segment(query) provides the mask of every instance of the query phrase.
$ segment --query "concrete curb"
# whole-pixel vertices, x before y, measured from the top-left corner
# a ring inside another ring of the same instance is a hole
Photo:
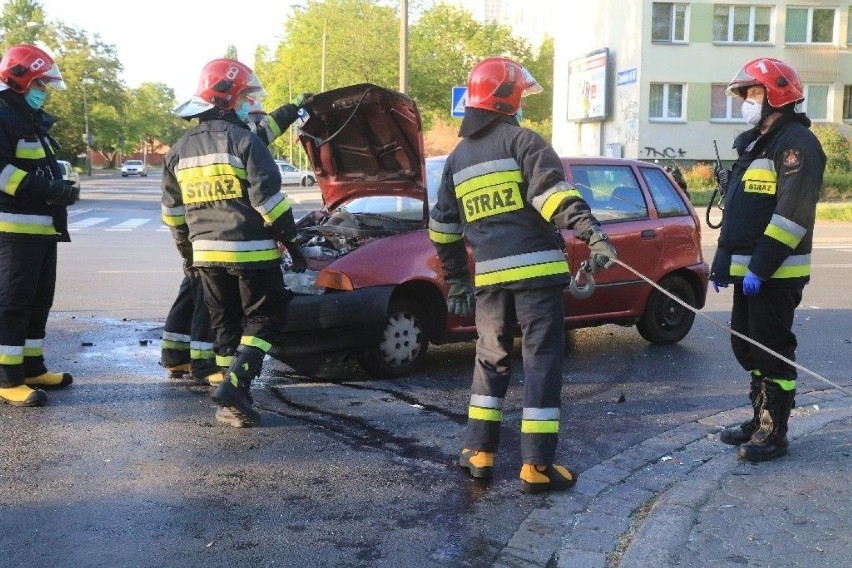
[[[668,557],[688,539],[697,512],[720,481],[739,467],[750,467],[737,461],[730,447],[719,442],[717,433],[722,427],[748,419],[752,407],[741,407],[687,423],[648,439],[582,472],[574,489],[564,494],[554,494],[546,505],[530,513],[498,556],[494,567],[558,566],[564,568],[605,568],[620,557],[620,566],[633,567],[670,564]],[[793,439],[852,415],[852,406],[842,400],[845,395],[833,389],[797,394],[798,408],[794,410],[789,437]]]

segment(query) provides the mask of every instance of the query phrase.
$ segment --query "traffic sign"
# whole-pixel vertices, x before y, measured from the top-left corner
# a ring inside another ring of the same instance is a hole
[[[451,107],[451,117],[463,117],[465,114],[465,107],[467,103],[467,88],[464,86],[453,86],[451,97],[452,102]]]

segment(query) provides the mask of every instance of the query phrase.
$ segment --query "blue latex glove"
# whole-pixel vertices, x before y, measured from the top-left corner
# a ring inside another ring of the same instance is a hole
[[[749,270],[744,277],[743,282],[743,294],[747,296],[756,295],[759,293],[763,280]]]
[[[729,286],[728,282],[718,282],[714,280],[710,280],[713,288],[716,293],[718,293],[720,288],[726,288]]]

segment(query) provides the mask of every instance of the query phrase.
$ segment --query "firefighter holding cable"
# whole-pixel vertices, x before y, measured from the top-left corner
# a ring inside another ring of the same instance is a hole
[[[577,473],[555,463],[559,427],[564,337],[563,290],[571,278],[557,227],[570,229],[591,248],[591,272],[610,266],[617,253],[578,191],[566,182],[563,167],[553,148],[533,131],[519,126],[518,119],[523,95],[541,92],[541,87],[523,66],[509,59],[497,57],[483,60],[471,70],[468,80],[467,105],[459,134],[463,139],[447,160],[429,226],[430,236],[437,250],[449,288],[448,306],[451,313],[463,317],[475,314],[478,336],[466,438],[458,463],[476,478],[490,478],[498,445],[503,405],[510,381],[509,359],[516,322],[521,325],[524,374],[524,403],[521,427],[522,465],[519,488],[528,493],[570,489],[576,482]],[[474,280],[471,284],[465,238],[470,243],[475,263]]]
[[[796,71],[784,62],[773,58],[758,58],[747,63],[738,71],[728,86],[727,95],[742,98],[742,117],[752,128],[739,135],[733,143],[739,156],[730,172],[719,172],[726,183],[723,221],[710,277],[715,291],[733,282],[732,329],[794,362],[797,342],[792,327],[795,310],[801,301],[804,287],[810,279],[810,259],[816,208],[827,159],[818,140],[810,130],[811,119],[795,110],[796,104],[804,100],[802,83]],[[750,375],[750,394],[754,414],[748,422],[724,430],[720,437],[724,443],[739,446],[738,457],[753,462],[770,460],[787,453],[787,428],[796,390],[797,371],[795,367],[733,335],[731,345],[736,359]]]

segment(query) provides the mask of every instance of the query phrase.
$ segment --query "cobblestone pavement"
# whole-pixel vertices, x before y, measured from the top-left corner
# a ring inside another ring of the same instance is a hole
[[[576,487],[569,493],[554,495],[547,506],[530,514],[502,552],[496,565],[505,567],[550,566],[581,568],[672,566],[791,566],[852,566],[852,399],[834,389],[799,394],[790,421],[790,454],[761,465],[736,460],[736,449],[717,440],[721,428],[748,419],[752,408],[739,408],[683,425],[637,445],[581,473]]]

